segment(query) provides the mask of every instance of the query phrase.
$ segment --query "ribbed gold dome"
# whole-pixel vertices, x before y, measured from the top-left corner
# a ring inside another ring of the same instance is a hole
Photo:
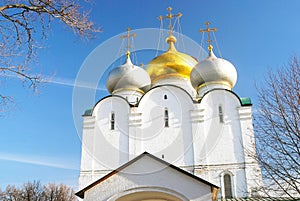
[[[171,35],[166,40],[168,44],[169,42],[169,47],[168,51],[160,55],[149,62],[146,68],[146,70],[150,76],[152,83],[156,82],[164,78],[173,76],[177,77],[186,78],[190,79],[190,74],[193,67],[197,64],[197,60],[194,58],[186,54],[177,51],[174,45],[176,41],[175,37]]]

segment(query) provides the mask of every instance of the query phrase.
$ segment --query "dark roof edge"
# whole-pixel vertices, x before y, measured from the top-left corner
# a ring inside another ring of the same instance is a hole
[[[179,86],[171,84],[161,84],[157,85],[153,87],[152,87],[146,92],[144,93],[146,94],[143,94],[139,101],[135,106],[137,106],[137,108],[140,102],[143,98],[148,92],[157,88],[164,87],[173,87],[177,88],[181,90],[188,95],[192,102],[195,103],[195,101],[192,97],[186,90]]]
[[[129,103],[127,99],[123,97],[118,95],[114,95],[110,94],[110,95],[104,97],[99,100],[94,104],[93,108],[87,109],[85,111],[83,115],[81,116],[92,116],[94,109],[99,103],[108,98],[115,97],[120,98],[124,100],[128,103],[129,107],[133,107],[133,105]]]
[[[207,94],[208,94],[213,91],[222,90],[232,93],[239,101],[241,106],[252,106],[252,104],[250,98],[239,97],[236,93],[231,90],[220,88],[217,88],[210,90],[205,93],[199,101],[200,104],[202,100]],[[244,102],[244,99],[248,99],[250,100],[246,102],[245,100]]]

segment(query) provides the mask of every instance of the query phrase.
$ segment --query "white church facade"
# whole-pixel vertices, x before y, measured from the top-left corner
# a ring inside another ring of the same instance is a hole
[[[83,115],[82,152],[78,196],[86,200],[145,200],[149,201],[160,200],[215,200],[219,198],[238,198],[254,196],[257,188],[261,185],[261,171],[257,163],[251,156],[255,151],[254,133],[252,122],[252,105],[249,98],[241,98],[232,90],[237,80],[237,72],[235,68],[229,61],[215,56],[212,46],[209,41],[207,57],[201,61],[176,49],[176,38],[172,35],[172,28],[166,40],[169,47],[167,51],[153,59],[144,69],[133,64],[128,50],[124,64],[112,70],[108,75],[106,85],[110,95],[98,101],[93,108]],[[204,30],[209,33],[211,29]]]

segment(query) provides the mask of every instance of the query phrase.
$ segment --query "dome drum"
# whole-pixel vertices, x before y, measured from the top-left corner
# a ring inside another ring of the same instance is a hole
[[[134,105],[139,102],[140,98],[144,95],[144,91],[140,90],[141,89],[131,88],[123,88],[121,89],[120,89],[113,91],[112,95],[117,95],[122,97],[126,99],[130,104]]]

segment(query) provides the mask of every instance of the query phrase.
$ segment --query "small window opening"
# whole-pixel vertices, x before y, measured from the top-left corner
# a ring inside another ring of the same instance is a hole
[[[164,159],[164,154],[162,154],[162,159]]]
[[[233,197],[232,192],[231,176],[229,174],[225,174],[224,177],[224,186],[225,194],[225,198],[231,198]]]
[[[218,107],[219,113],[219,121],[220,123],[224,123],[224,117],[223,110],[222,106],[220,106]]]
[[[111,113],[110,124],[110,128],[111,130],[115,130],[115,113],[113,112]]]
[[[136,97],[136,101],[138,104],[139,99],[140,98]]]
[[[166,109],[165,107],[164,116],[165,127],[169,127],[169,115],[167,107]]]
[[[167,99],[167,95],[164,95],[164,99],[166,100]]]

